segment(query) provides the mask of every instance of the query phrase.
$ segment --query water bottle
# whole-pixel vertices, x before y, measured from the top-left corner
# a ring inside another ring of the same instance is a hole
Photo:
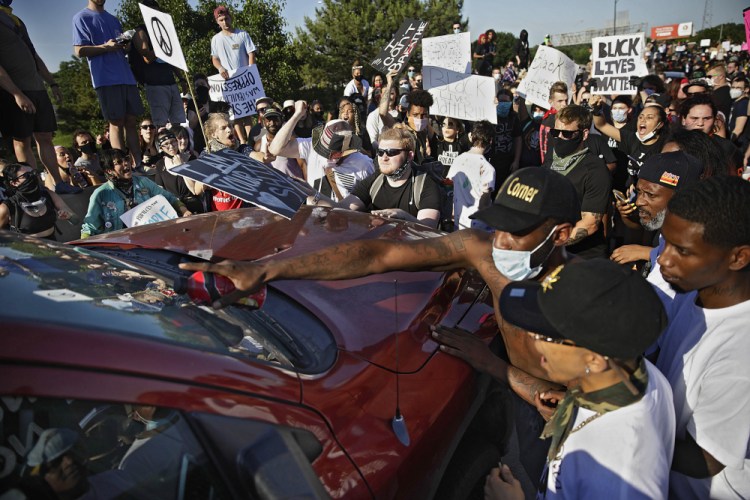
[[[84,188],[88,186],[88,182],[81,173],[76,166],[69,164],[69,171],[70,175],[73,185],[77,186],[81,188]]]
[[[199,305],[210,305],[214,302],[222,297],[235,291],[236,289],[231,280],[222,275],[204,272],[194,272],[186,281],[179,280],[175,284],[175,290],[179,293],[187,293],[193,302]],[[255,309],[261,308],[266,298],[266,288],[264,285],[259,291],[238,300],[233,304],[249,307]]]

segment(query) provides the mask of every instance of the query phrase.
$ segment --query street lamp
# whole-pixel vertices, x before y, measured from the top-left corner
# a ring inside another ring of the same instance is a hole
[[[616,22],[617,8],[617,4],[619,0],[614,0],[614,7],[613,26],[613,35],[616,35]]]

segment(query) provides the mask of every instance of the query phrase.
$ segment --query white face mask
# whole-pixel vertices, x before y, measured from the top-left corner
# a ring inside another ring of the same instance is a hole
[[[645,135],[642,138],[638,132],[636,132],[636,136],[642,144],[648,141],[653,138],[656,134],[657,129],[655,129]]]
[[[415,130],[418,132],[424,131],[427,127],[428,123],[428,119],[427,118],[421,119],[423,118],[413,118],[414,126]]]
[[[612,117],[612,119],[616,122],[621,123],[625,121],[626,121],[627,115],[627,111],[622,109],[613,109],[611,113]]]
[[[533,268],[531,266],[531,261],[532,255],[545,245],[547,241],[551,238],[558,226],[554,226],[548,235],[537,247],[530,251],[506,250],[496,248],[493,243],[492,252],[492,258],[497,269],[505,276],[513,281],[518,281],[526,279],[531,279],[539,275],[545,262],[554,249],[554,245],[539,265]]]
[[[741,89],[735,88],[731,88],[730,91],[730,96],[732,99],[736,99],[740,97],[743,93],[743,90]]]
[[[499,80],[501,76],[499,73],[493,73],[492,75],[495,80]]]

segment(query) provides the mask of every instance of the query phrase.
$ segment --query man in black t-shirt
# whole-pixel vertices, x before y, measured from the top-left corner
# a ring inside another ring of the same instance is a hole
[[[389,128],[381,134],[377,155],[378,171],[356,184],[349,195],[339,203],[334,203],[321,197],[320,192],[308,198],[308,204],[333,206],[359,211],[368,211],[375,215],[421,223],[435,228],[440,220],[442,195],[439,185],[427,173],[417,172],[413,161],[415,144],[413,134],[403,128]]]
[[[714,142],[721,148],[725,156],[724,161],[731,165],[737,166],[739,153],[735,145],[729,140],[715,134],[714,127],[717,113],[717,109],[711,96],[701,94],[684,100],[680,107],[680,113],[683,127],[688,130],[700,130],[709,135]]]
[[[603,161],[589,150],[585,143],[591,126],[591,115],[587,109],[577,105],[569,105],[556,114],[555,128],[550,131],[551,151],[547,153],[550,159],[544,163],[550,169],[564,175],[574,184],[581,203],[581,220],[576,223],[567,246],[567,250],[584,258],[604,257],[606,252],[606,246],[601,223],[610,202],[611,177]]]

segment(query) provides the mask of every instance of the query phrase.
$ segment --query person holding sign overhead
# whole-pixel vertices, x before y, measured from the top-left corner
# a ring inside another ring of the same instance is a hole
[[[211,47],[212,64],[224,79],[228,79],[233,72],[242,67],[256,64],[255,45],[247,32],[233,28],[231,14],[226,6],[220,4],[214,11],[214,17],[221,30],[212,38]],[[238,138],[243,143],[247,142],[249,129],[252,125],[248,116],[235,121],[234,128]]]

